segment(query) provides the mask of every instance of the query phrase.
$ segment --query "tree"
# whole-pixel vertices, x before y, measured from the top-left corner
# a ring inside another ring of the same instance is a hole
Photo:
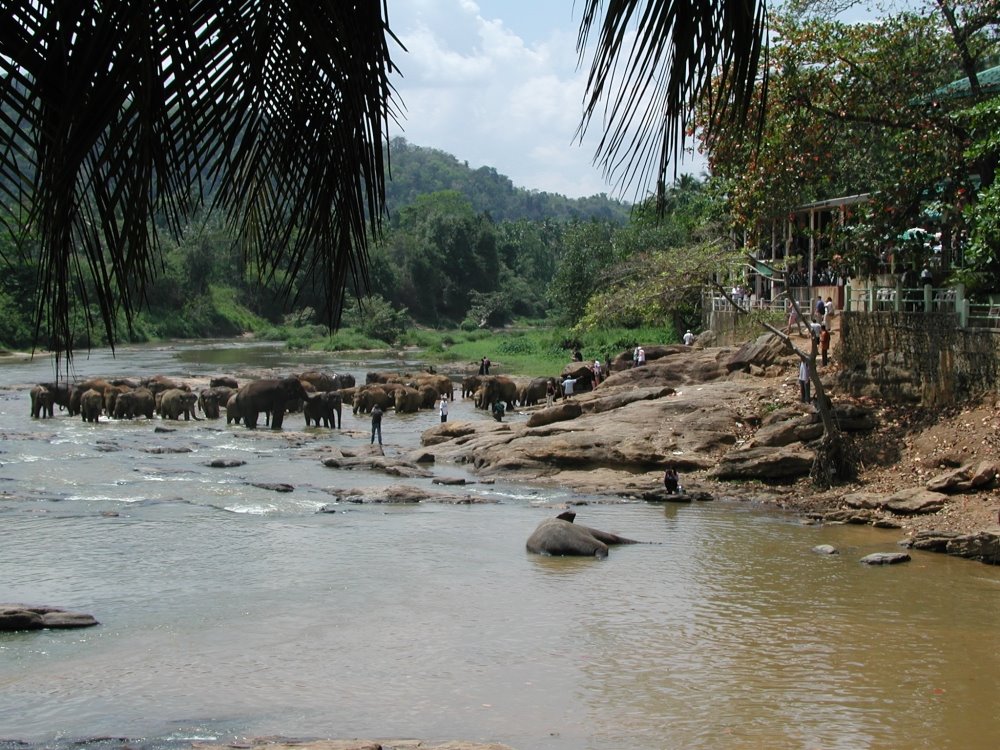
[[[48,328],[56,345],[71,355],[76,333],[70,319],[72,298],[79,293],[89,310],[88,282],[110,341],[117,340],[114,322],[119,309],[130,323],[137,306],[130,282],[144,289],[155,277],[158,241],[152,218],[160,212],[174,235],[208,189],[217,186],[215,204],[225,212],[243,250],[265,280],[286,266],[286,291],[301,273],[318,273],[327,285],[326,317],[333,324],[339,319],[347,280],[357,289],[367,287],[367,242],[380,226],[385,194],[383,140],[387,121],[395,116],[385,4],[279,0],[150,0],[133,3],[68,3],[61,0],[22,0],[9,4],[0,18],[0,180],[7,228],[22,238],[37,232],[40,243],[36,329]],[[746,112],[763,44],[766,17],[762,0],[689,3],[681,0],[614,0],[607,5],[594,55],[580,133],[584,132],[605,96],[613,98],[599,154],[609,172],[648,174],[654,161],[661,186],[670,148],[685,131],[695,100],[709,94],[715,123]],[[605,3],[586,0],[578,43],[582,56]],[[623,82],[614,76],[630,22],[644,5]],[[626,133],[631,123],[640,126],[635,139]],[[627,157],[633,143],[641,156]]]
[[[217,189],[214,204],[224,211],[240,246],[265,280],[287,265],[287,286],[301,272],[321,273],[326,282],[328,320],[338,319],[347,277],[366,278],[367,221],[378,227],[384,200],[383,145],[385,125],[395,112],[388,75],[393,70],[382,3],[203,0],[151,0],[135,3],[68,3],[57,0],[25,0],[9,4],[0,18],[0,187],[6,228],[22,240],[37,234],[40,247],[36,296],[36,328],[50,331],[53,344],[69,354],[77,338],[69,317],[76,295],[89,306],[89,284],[110,341],[116,341],[115,316],[120,309],[130,323],[140,300],[133,291],[149,286],[157,272],[159,236],[153,217],[160,214],[175,237],[208,190]]]
[[[641,186],[655,179],[658,200],[666,195],[667,173],[694,124],[693,114],[700,102],[707,114],[706,127],[711,131],[724,125],[742,124],[753,110],[759,60],[766,47],[767,15],[764,0],[725,0],[693,3],[685,0],[585,0],[577,47],[582,59],[593,31],[600,26],[589,74],[583,116],[579,130],[581,136],[598,110],[604,115],[605,131],[598,147],[597,158],[608,176],[622,178],[627,186],[637,179]],[[599,22],[599,15],[606,4],[608,9]]]

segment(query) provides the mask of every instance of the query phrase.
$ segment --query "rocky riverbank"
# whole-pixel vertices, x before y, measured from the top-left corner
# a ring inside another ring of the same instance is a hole
[[[618,370],[593,390],[550,406],[520,408],[528,419],[452,421],[425,431],[421,449],[409,459],[465,463],[481,476],[557,485],[609,499],[657,499],[665,466],[675,467],[690,498],[726,497],[785,508],[815,522],[869,524],[901,530],[902,544],[1000,563],[1000,414],[995,398],[934,411],[847,396],[835,364],[822,369],[822,381],[833,401],[840,429],[851,435],[861,461],[858,480],[819,493],[807,479],[822,426],[813,406],[799,403],[798,361],[775,336],[766,335],[741,347],[648,347],[646,367]]]

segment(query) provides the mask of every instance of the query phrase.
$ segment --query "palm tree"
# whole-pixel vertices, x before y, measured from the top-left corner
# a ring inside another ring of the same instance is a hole
[[[250,267],[268,279],[280,268],[289,268],[288,286],[296,274],[313,273],[326,284],[329,321],[338,320],[348,276],[366,284],[368,222],[377,229],[384,209],[384,144],[387,119],[395,116],[385,6],[378,2],[275,0],[136,0],[128,2],[24,0],[8,3],[0,18],[0,216],[23,252],[37,258],[36,335],[44,329],[56,347],[69,354],[73,348],[72,299],[95,303],[111,342],[117,340],[116,317],[121,312],[129,324],[157,270],[159,232],[178,234],[208,194],[225,215]]]
[[[672,163],[676,171],[677,157],[692,126],[695,106],[705,107],[709,130],[748,120],[761,57],[766,51],[766,5],[764,0],[585,0],[577,47],[582,62],[588,53],[591,34],[598,31],[588,78],[583,117],[577,133],[582,137],[596,113],[602,112],[604,133],[594,158],[603,168],[607,177],[641,188],[654,180],[661,210],[668,183],[667,172]],[[759,139],[762,111],[756,113],[756,135]]]
[[[10,0],[0,15],[0,216],[21,252],[37,259],[36,332],[47,331],[52,347],[71,355],[74,343],[73,300],[95,304],[110,341],[118,339],[117,315],[130,324],[157,272],[159,231],[178,235],[207,195],[223,211],[248,263],[265,280],[286,268],[286,292],[296,277],[308,273],[325,285],[328,322],[338,322],[348,279],[366,289],[368,232],[378,233],[384,209],[385,129],[398,114],[389,77],[393,71],[386,1],[304,0]],[[689,122],[694,101],[705,96],[716,121],[744,110],[761,50],[764,16],[761,0],[586,0],[578,41],[581,56],[606,4],[590,75],[582,133],[605,96],[611,100],[599,157],[609,172],[648,176],[652,163],[662,193],[668,157]],[[613,80],[631,20],[638,16],[636,41],[624,65],[625,80]]]

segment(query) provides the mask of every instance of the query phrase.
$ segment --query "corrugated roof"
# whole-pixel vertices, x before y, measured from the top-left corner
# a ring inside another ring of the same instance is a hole
[[[931,92],[926,101],[956,100],[971,97],[971,86],[968,76],[937,88]],[[994,96],[1000,93],[1000,65],[977,73],[977,79],[984,96]]]

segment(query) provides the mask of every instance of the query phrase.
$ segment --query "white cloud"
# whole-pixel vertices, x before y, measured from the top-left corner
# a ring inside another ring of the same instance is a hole
[[[514,31],[506,19],[483,16],[482,5],[468,0],[423,0],[390,6],[390,25],[409,51],[395,56],[404,76],[395,82],[407,111],[401,134],[414,144],[442,149],[475,167],[487,165],[510,177],[517,186],[578,196],[611,191],[592,162],[594,145],[579,145],[574,139],[581,112],[585,73],[576,70],[575,29],[568,13],[562,27],[532,28],[532,40]],[[495,3],[499,14],[513,13],[516,3]],[[541,20],[530,16],[525,23]]]

